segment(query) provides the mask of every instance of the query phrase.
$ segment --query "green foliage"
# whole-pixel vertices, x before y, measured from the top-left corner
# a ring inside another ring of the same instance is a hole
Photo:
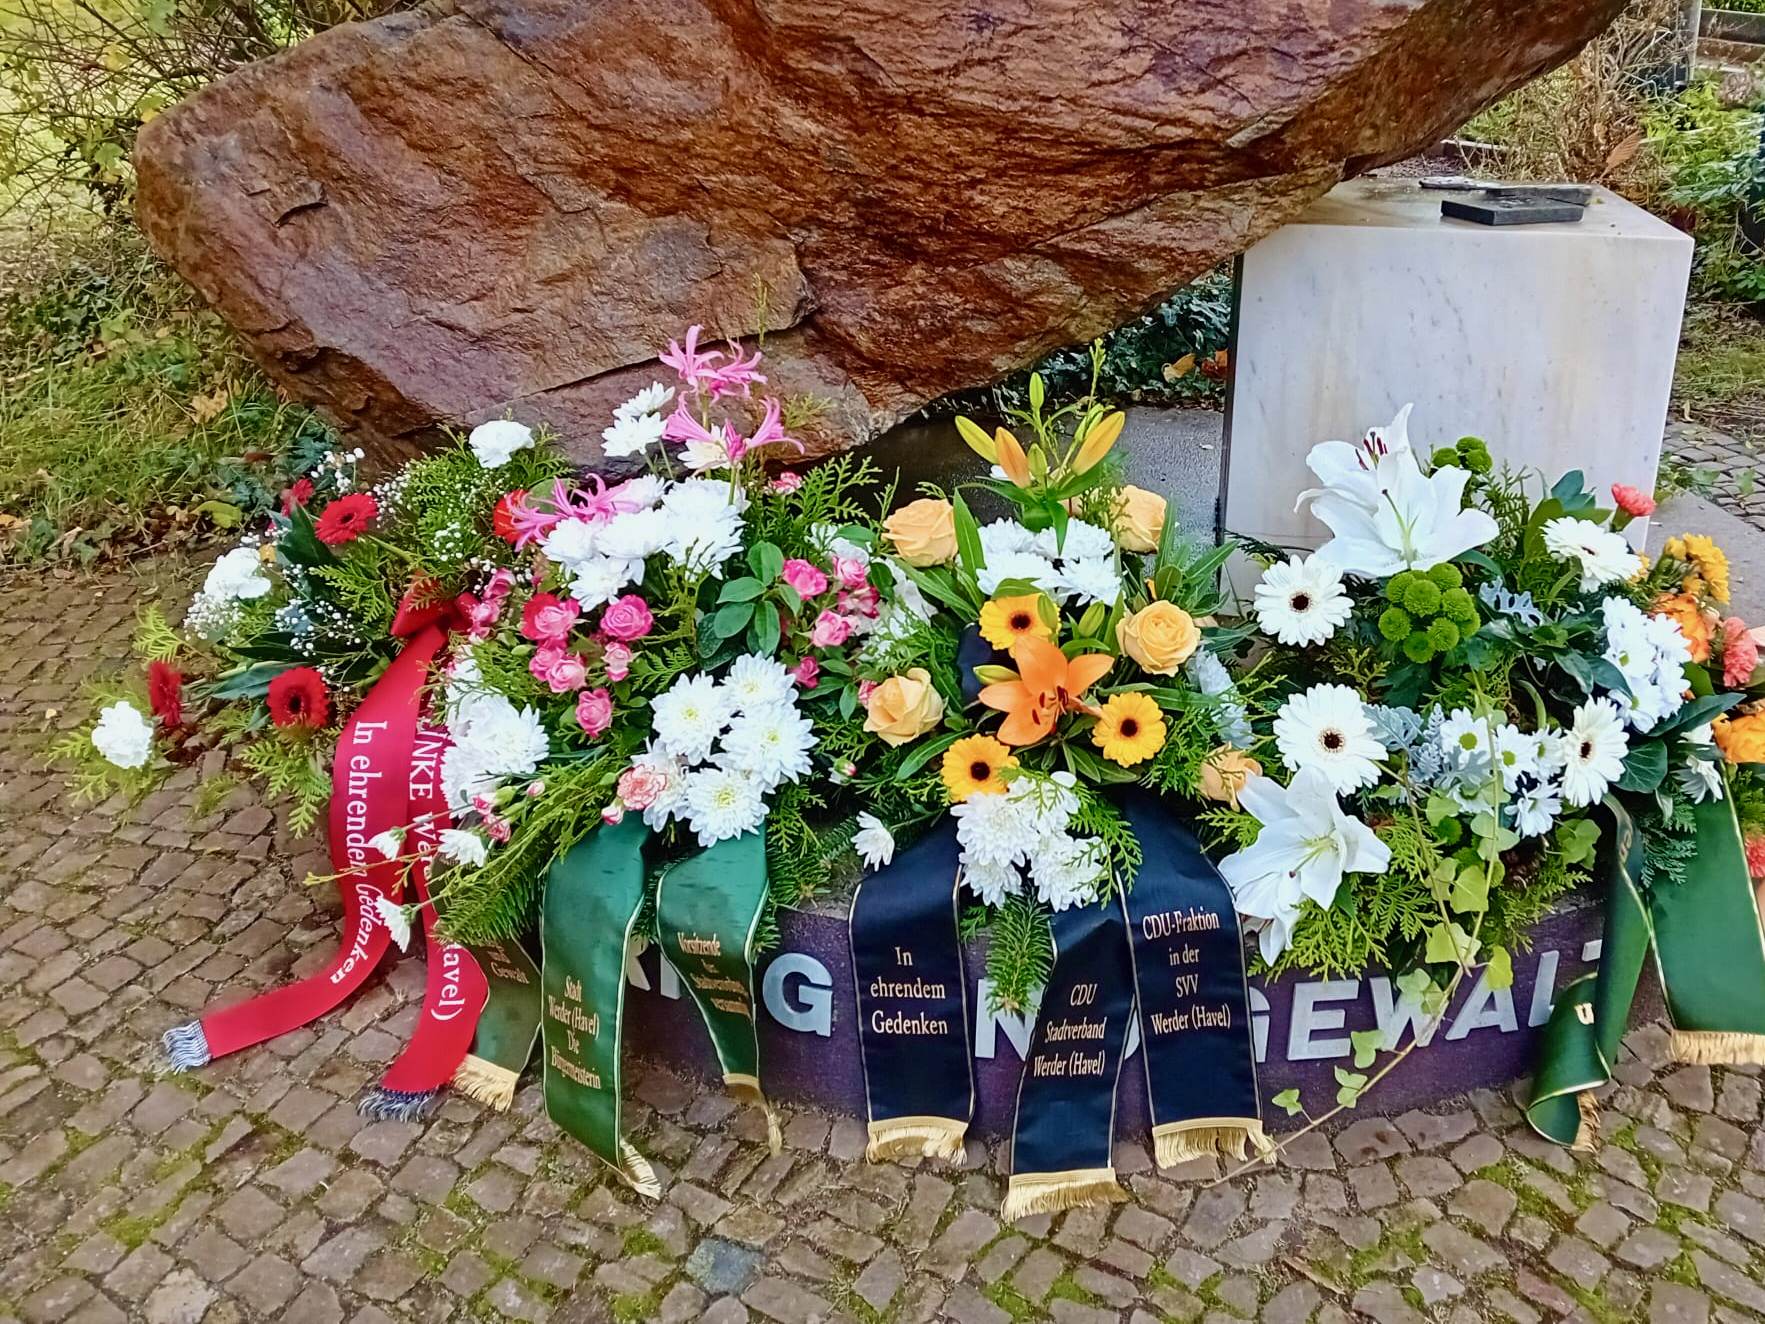
[[[183,648],[183,639],[167,622],[162,605],[150,602],[137,611],[137,629],[134,641],[134,650],[137,656],[147,661],[172,662]]]
[[[1023,894],[1008,897],[993,912],[986,968],[991,985],[991,1008],[1022,1011],[1030,1007],[1032,990],[1045,986],[1052,969],[1054,954],[1049,913],[1041,903]]]
[[[303,835],[315,826],[330,800],[332,786],[330,772],[319,746],[307,735],[295,736],[279,730],[273,730],[243,746],[237,752],[242,762],[265,781],[266,796],[273,800],[286,798],[292,802],[289,819],[290,831]]]

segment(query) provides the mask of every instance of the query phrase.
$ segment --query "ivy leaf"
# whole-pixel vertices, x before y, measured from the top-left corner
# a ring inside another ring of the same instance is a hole
[[[1489,882],[1481,865],[1470,865],[1458,871],[1449,903],[1453,910],[1462,914],[1477,914],[1488,910]]]
[[[1337,1103],[1343,1107],[1355,1107],[1368,1082],[1368,1077],[1363,1074],[1347,1071],[1341,1067],[1336,1067],[1333,1072],[1340,1087],[1337,1094]]]
[[[1350,1032],[1350,1037],[1354,1051],[1354,1065],[1358,1068],[1365,1068],[1372,1065],[1378,1052],[1386,1046],[1384,1030],[1376,1029]]]
[[[1593,860],[1601,832],[1598,825],[1591,819],[1562,820],[1557,824],[1554,835],[1557,848],[1565,863],[1572,866]]]
[[[1275,1095],[1271,1101],[1274,1105],[1283,1108],[1290,1116],[1303,1112],[1303,1106],[1300,1101],[1300,1094],[1298,1088],[1289,1088]]]
[[[1668,762],[1665,744],[1657,739],[1632,746],[1624,761],[1622,774],[1615,785],[1621,790],[1644,793],[1651,792],[1661,785],[1666,773]]]
[[[1431,963],[1469,964],[1476,956],[1481,943],[1472,937],[1456,922],[1444,922],[1435,925],[1427,931],[1424,959]]]
[[[1514,978],[1511,955],[1507,948],[1496,945],[1491,951],[1487,963],[1485,977],[1488,987],[1494,991],[1512,988]]]

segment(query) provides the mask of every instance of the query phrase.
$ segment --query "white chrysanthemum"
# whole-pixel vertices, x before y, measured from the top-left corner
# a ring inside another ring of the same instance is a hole
[[[686,774],[685,816],[701,845],[707,847],[720,840],[732,838],[761,827],[767,809],[761,787],[751,775],[737,770],[709,766]]]
[[[729,483],[707,480],[689,479],[672,485],[661,500],[668,516],[669,542],[666,549],[672,558],[690,568],[718,574],[726,561],[740,550],[743,525],[742,515],[747,503],[746,493],[738,488],[732,503]]]
[[[488,421],[474,428],[468,438],[469,445],[482,467],[488,470],[500,468],[510,460],[515,452],[535,445],[533,431],[519,422],[504,419]]]
[[[996,556],[1033,552],[1038,537],[1017,521],[1000,519],[981,527],[979,533],[984,559],[990,563]]]
[[[660,502],[668,489],[668,484],[657,475],[644,473],[627,480],[614,489],[623,509],[652,508]]]
[[[1621,776],[1628,745],[1623,717],[1617,704],[1608,699],[1594,699],[1583,703],[1575,711],[1572,723],[1559,737],[1564,758],[1562,777],[1562,798],[1569,805],[1579,807],[1588,805],[1601,798],[1610,784]]]
[[[722,682],[731,707],[737,712],[750,712],[769,707],[795,704],[796,686],[790,673],[777,659],[755,654],[745,654],[734,661]]]
[[[1032,856],[1031,873],[1040,899],[1055,911],[1062,911],[1076,904],[1086,904],[1095,900],[1106,873],[1106,857],[1100,841],[1093,838],[1078,839],[1059,832],[1042,838]]]
[[[892,833],[882,821],[868,812],[861,812],[856,816],[859,827],[853,838],[853,848],[867,869],[876,870],[886,866],[892,862],[896,846]]]
[[[646,509],[616,514],[600,528],[597,540],[598,551],[604,556],[630,562],[640,562],[662,551],[669,543],[670,527],[667,515],[662,510]]]
[[[715,680],[709,675],[695,674],[678,678],[667,691],[651,700],[652,719],[657,744],[665,752],[679,755],[690,763],[699,763],[708,758],[715,743],[729,722],[731,711],[727,695],[720,691]]]
[[[615,418],[633,418],[657,413],[673,400],[675,393],[674,388],[665,386],[659,382],[653,382],[615,409]]]
[[[604,524],[581,519],[563,519],[540,541],[541,549],[550,560],[572,570],[593,560],[600,555],[599,540]]]
[[[598,557],[576,564],[570,583],[570,594],[587,612],[612,602],[629,586],[639,581],[643,572],[643,561]]]
[[[92,745],[103,758],[119,768],[134,769],[145,766],[151,756],[152,740],[152,726],[136,707],[127,702],[117,701],[103,708],[90,736]]]
[[[1112,608],[1119,601],[1122,589],[1121,576],[1113,560],[1068,560],[1056,573],[1056,582],[1081,604],[1101,603]]]
[[[217,602],[257,599],[271,592],[272,584],[262,573],[263,566],[258,550],[248,547],[240,547],[227,552],[210,568],[202,590],[203,595]]]
[[[505,696],[482,687],[481,680],[456,675],[448,686],[445,702],[449,731],[453,741],[442,758],[441,781],[448,804],[456,812],[464,812],[477,795],[492,791],[502,778],[531,775],[549,754],[549,742],[541,719],[532,706],[518,710]]]
[[[1570,516],[1564,516],[1546,522],[1543,531],[1544,548],[1554,557],[1579,564],[1581,571],[1580,589],[1589,592],[1603,585],[1626,581],[1640,571],[1643,564],[1622,536],[1589,521]]]
[[[405,829],[401,827],[385,830],[369,838],[367,845],[379,853],[383,858],[390,859],[397,857],[401,852],[406,833]]]
[[[1339,569],[1313,555],[1303,560],[1296,558],[1269,566],[1254,590],[1256,615],[1263,630],[1285,644],[1295,646],[1319,644],[1329,639],[1350,617],[1353,605],[1345,591]]]
[[[1037,534],[1031,549],[1046,557],[1064,562],[1075,561],[1107,561],[1113,563],[1116,550],[1114,540],[1108,531],[1082,520],[1069,520],[1063,540],[1057,536],[1057,531],[1052,527]]]
[[[1027,581],[1058,599],[1063,600],[1067,594],[1052,563],[1045,558],[1032,552],[1002,552],[996,555],[987,554],[985,566],[977,576],[982,591],[990,596],[998,591],[1000,585],[1009,580]]]
[[[1070,771],[1060,771],[1045,776],[1027,773],[1017,778],[1008,789],[1006,798],[1019,808],[1031,830],[1037,837],[1065,833],[1072,816],[1079,810],[1080,802],[1074,790],[1076,778]]]
[[[603,453],[610,457],[626,457],[641,453],[660,442],[663,436],[664,420],[659,415],[641,413],[627,416],[616,416],[614,422],[601,433]]]
[[[1621,707],[1631,728],[1644,733],[1680,709],[1687,684],[1684,669],[1690,658],[1690,647],[1675,620],[1645,615],[1635,604],[1618,597],[1607,597],[1600,606],[1607,639],[1603,657],[1623,675],[1630,693],[1614,692],[1608,696]]]
[[[734,718],[722,743],[725,764],[750,774],[766,793],[785,781],[797,782],[812,768],[809,752],[815,744],[812,723],[792,705],[768,705],[745,712]]]
[[[1347,685],[1320,684],[1288,699],[1280,708],[1273,728],[1283,761],[1295,771],[1314,767],[1323,772],[1336,792],[1341,793],[1374,784],[1380,776],[1376,761],[1386,756],[1386,749],[1376,738],[1357,690]]]
[[[391,938],[401,952],[408,950],[411,936],[411,926],[410,917],[404,908],[383,895],[375,897],[374,907],[377,918],[387,927]]]
[[[488,845],[485,839],[474,831],[448,828],[440,830],[436,853],[439,858],[469,867],[483,866],[488,856]]]
[[[1562,805],[1558,787],[1553,783],[1544,781],[1518,793],[1513,801],[1514,829],[1521,837],[1537,837],[1550,830],[1561,811]]]
[[[1015,864],[989,864],[965,862],[962,868],[962,877],[966,886],[983,904],[1000,905],[1007,896],[1022,892],[1022,878]]]
[[[982,866],[1000,866],[1025,862],[1029,848],[1038,836],[1032,823],[1028,822],[1022,805],[1008,795],[992,794],[976,794],[951,808],[951,813],[958,823],[958,838],[965,867]]]

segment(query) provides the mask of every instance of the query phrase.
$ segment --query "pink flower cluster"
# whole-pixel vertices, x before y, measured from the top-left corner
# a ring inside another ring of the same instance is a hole
[[[856,618],[874,619],[880,615],[881,599],[879,591],[869,583],[867,563],[861,558],[835,554],[832,558],[832,575],[807,560],[793,558],[785,561],[781,577],[807,604],[837,586],[835,607],[824,607],[814,614],[809,630],[808,647],[821,649],[838,648],[850,639]],[[819,681],[820,663],[806,652],[792,669],[793,676],[804,689],[815,690]]]
[[[658,359],[676,371],[688,387],[715,400],[738,393],[745,398],[750,397],[752,383],[765,383],[768,379],[757,371],[762,356],[756,351],[751,359],[744,359],[740,346],[731,341],[728,352],[713,350],[701,351],[697,346],[703,327],[695,324],[687,329],[684,345],[672,340]]]
[[[481,596],[468,592],[460,594],[455,604],[466,624],[468,641],[478,642],[488,638],[496,624],[515,582],[513,571],[498,568],[492,575]]]
[[[528,668],[557,695],[580,690],[575,716],[579,727],[591,737],[601,735],[611,726],[614,712],[612,695],[605,687],[586,688],[590,666],[584,656],[569,651],[569,634],[581,617],[580,603],[548,593],[535,593],[524,607],[520,634],[538,646]],[[599,643],[608,682],[616,683],[627,678],[634,655],[630,643],[650,634],[655,621],[647,602],[639,594],[625,594],[604,608],[595,641]]]

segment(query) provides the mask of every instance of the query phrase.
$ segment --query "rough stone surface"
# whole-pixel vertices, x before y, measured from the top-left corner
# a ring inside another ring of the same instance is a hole
[[[352,1102],[376,1073],[358,1044],[407,1034],[424,979],[419,959],[385,966],[347,1007],[307,1028],[184,1077],[159,1079],[148,1046],[214,997],[250,993],[320,964],[337,938],[336,901],[298,881],[324,859],[239,788],[206,818],[192,819],[199,777],[181,770],[139,805],[71,809],[36,751],[81,718],[80,683],[126,653],[134,615],[157,579],[200,582],[189,564],[148,562],[126,577],[0,581],[0,774],[11,812],[0,818],[0,1160],[19,1180],[0,1194],[0,1321],[412,1324],[520,1319],[562,1324],[793,1324],[880,1319],[896,1324],[1010,1324],[1015,1321],[1343,1324],[1355,1319],[1455,1324],[1636,1319],[1658,1324],[1736,1324],[1765,1316],[1765,1152],[1756,1068],[1683,1070],[1667,1062],[1659,1026],[1641,1026],[1625,1040],[1626,1084],[1603,1103],[1604,1149],[1589,1157],[1539,1145],[1504,1092],[1386,1120],[1371,1112],[1294,1145],[1289,1171],[1258,1170],[1210,1188],[1223,1169],[1210,1161],[1173,1176],[1122,1160],[1132,1204],[998,1225],[1007,1146],[976,1147],[965,1171],[863,1163],[846,1119],[785,1108],[786,1153],[778,1159],[702,1084],[632,1062],[627,1120],[664,1181],[663,1199],[649,1205],[625,1191],[547,1120],[531,1080],[505,1116],[453,1097],[395,1146],[361,1142]],[[75,976],[107,991],[103,1005],[67,1013],[52,992]],[[62,1020],[26,1045],[15,1029],[52,1008]]]
[[[512,413],[555,428],[574,455],[593,460],[609,406],[651,378],[656,348],[691,322],[734,337],[765,330],[774,389],[828,402],[808,440],[819,448],[865,439],[948,389],[990,381],[1046,351],[1113,328],[1290,218],[1344,176],[1425,148],[1507,90],[1568,57],[1618,13],[1623,0],[1411,0],[1217,0],[1183,6],[1124,0],[1051,8],[779,0],[759,7],[692,0],[462,0],[341,27],[208,87],[143,128],[137,153],[140,223],[152,244],[240,330],[272,378],[366,440],[402,448],[444,424]]]

